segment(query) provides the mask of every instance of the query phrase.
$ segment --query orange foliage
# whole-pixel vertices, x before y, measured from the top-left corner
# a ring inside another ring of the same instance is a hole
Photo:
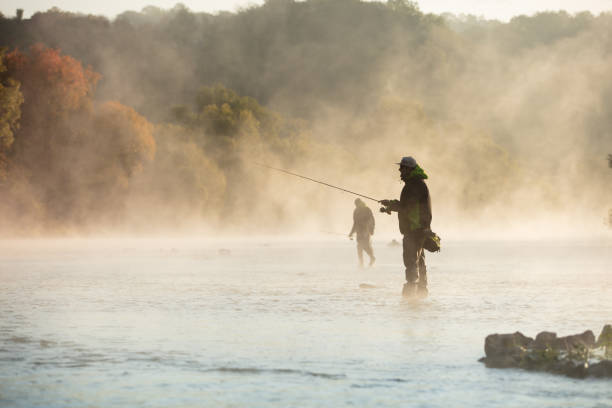
[[[38,215],[45,220],[46,228],[58,229],[84,226],[98,222],[120,220],[132,176],[154,158],[156,145],[153,136],[153,127],[147,120],[132,109],[117,102],[109,102],[98,105],[93,103],[93,93],[100,76],[70,56],[61,55],[60,51],[36,44],[26,54],[16,50],[6,56],[6,66],[12,77],[20,81],[24,99],[20,128],[15,137],[12,159],[12,186],[28,188],[16,189],[11,201],[15,203],[19,200],[33,204],[17,210],[32,218]]]
[[[93,94],[100,75],[89,68],[84,68],[80,62],[69,56],[61,55],[59,50],[48,48],[41,44],[37,44],[31,47],[28,54],[16,50],[6,55],[6,64],[10,75],[21,82],[21,88],[26,102],[24,109],[33,108],[34,103],[38,109],[45,107],[52,112],[73,111],[85,106]]]

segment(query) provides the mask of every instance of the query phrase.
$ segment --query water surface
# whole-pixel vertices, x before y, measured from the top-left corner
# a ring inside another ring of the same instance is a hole
[[[387,246],[387,240],[374,241],[378,261],[373,268],[357,269],[354,243],[347,240],[305,241],[258,238],[247,240],[195,241],[111,240],[0,241],[0,407],[343,407],[347,406],[414,407],[482,406],[493,407],[612,407],[612,383],[608,380],[577,380],[548,374],[486,368],[476,360],[483,356],[484,339],[487,334],[519,331],[532,337],[544,329],[566,335],[592,329],[597,337],[604,324],[612,322],[612,242],[446,242],[441,253],[428,255],[431,296],[418,302],[400,297],[403,275],[401,248]]]

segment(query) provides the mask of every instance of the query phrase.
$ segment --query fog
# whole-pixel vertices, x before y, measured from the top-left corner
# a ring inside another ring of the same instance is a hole
[[[492,238],[591,237],[606,234],[605,218],[612,203],[612,172],[605,157],[612,152],[611,14],[546,12],[502,22],[467,16],[425,14],[408,1],[366,2],[355,0],[271,0],[233,13],[195,13],[180,4],[169,10],[148,7],[139,12],[126,12],[111,20],[55,10],[35,14],[29,19],[1,18],[0,27],[5,52],[0,93],[3,111],[0,153],[0,229],[6,236],[147,235],[342,234],[350,230],[354,196],[257,165],[265,163],[378,199],[398,198],[402,187],[395,162],[410,154],[426,172],[433,205],[433,229],[445,238]],[[378,204],[370,201],[380,236],[397,235],[397,218],[378,213]]]

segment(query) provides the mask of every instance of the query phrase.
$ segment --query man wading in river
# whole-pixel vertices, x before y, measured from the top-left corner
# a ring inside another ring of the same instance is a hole
[[[370,237],[374,233],[375,221],[372,212],[361,199],[358,198],[354,200],[355,208],[353,215],[353,225],[348,237],[352,239],[352,234],[356,233],[357,249],[358,257],[360,266],[363,267],[363,250],[367,253],[370,259],[370,267],[374,264],[376,258],[374,256],[371,244]]]
[[[403,235],[403,259],[405,267],[405,274],[406,282],[403,289],[403,295],[414,293],[416,287],[418,294],[427,294],[427,275],[423,245],[427,236],[431,233],[430,227],[432,218],[431,202],[428,188],[424,181],[428,177],[412,157],[403,157],[399,164],[401,179],[405,184],[401,193],[400,200],[381,200],[380,202],[384,207],[380,210],[389,214],[393,211],[398,212],[399,226],[400,231]]]

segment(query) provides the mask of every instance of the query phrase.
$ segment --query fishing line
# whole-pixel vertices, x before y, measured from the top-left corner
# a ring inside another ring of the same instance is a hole
[[[380,200],[371,197],[352,191],[321,181],[308,177],[291,172],[283,169],[277,168],[265,164],[257,163],[253,163],[256,165],[270,169],[276,170],[287,174],[305,179],[317,183],[336,189],[355,195],[380,203]]]

